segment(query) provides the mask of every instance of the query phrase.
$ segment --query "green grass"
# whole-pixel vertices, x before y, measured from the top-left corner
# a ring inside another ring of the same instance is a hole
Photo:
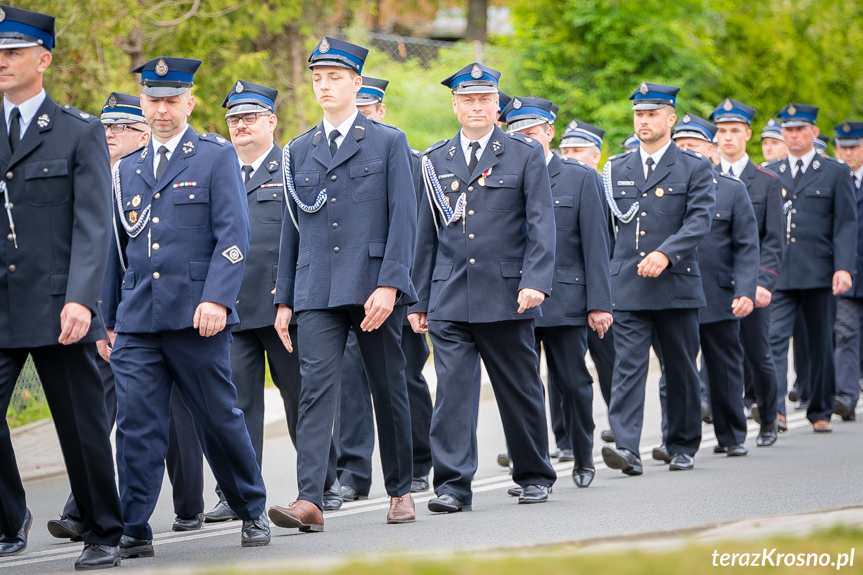
[[[377,560],[355,560],[331,569],[298,566],[288,567],[255,568],[256,573],[299,575],[305,573],[339,575],[561,575],[679,575],[756,573],[837,573],[837,567],[829,565],[825,567],[787,567],[783,565],[760,567],[720,566],[719,561],[724,553],[770,553],[775,547],[774,562],[779,554],[829,554],[832,563],[841,553],[848,554],[855,548],[854,565],[842,567],[840,573],[863,573],[863,530],[837,527],[800,538],[781,537],[758,541],[694,544],[671,552],[621,551],[579,553],[579,544],[545,546],[513,551],[454,553],[439,561],[399,557]],[[210,569],[211,574],[247,573],[244,567]],[[719,552],[714,567],[714,551]]]
[[[32,422],[51,417],[51,413],[46,400],[43,397],[39,400],[29,401],[23,409],[15,410],[11,407],[7,410],[6,421],[10,428],[14,428],[22,426]]]

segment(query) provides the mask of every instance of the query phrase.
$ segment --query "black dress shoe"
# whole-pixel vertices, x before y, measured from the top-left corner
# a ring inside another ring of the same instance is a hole
[[[119,566],[121,562],[119,550],[118,546],[112,546],[93,544],[86,544],[82,553],[74,565],[75,571],[103,569]]]
[[[472,510],[472,506],[464,503],[459,500],[454,496],[450,494],[444,494],[428,501],[428,507],[429,511],[439,513],[449,513]]]
[[[701,405],[702,415],[702,419],[703,423],[707,424],[711,424],[713,423],[711,411],[710,404],[706,402],[702,402]]]
[[[672,458],[667,449],[666,445],[662,444],[652,450],[652,457],[654,460],[661,461],[665,463],[670,463]]]
[[[592,482],[595,475],[595,468],[591,467],[577,467],[573,469],[572,476],[575,485],[580,488],[587,488]]]
[[[558,459],[560,463],[566,462],[570,462],[574,461],[574,453],[572,449],[564,449],[560,451]]]
[[[694,458],[686,454],[677,454],[672,457],[670,464],[669,469],[673,471],[690,470],[694,469]]]
[[[729,448],[725,446],[717,445],[718,446],[714,446],[713,451],[714,454],[727,454],[729,449]]]
[[[220,500],[214,507],[212,510],[204,513],[204,522],[212,523],[219,522],[229,521],[238,519],[238,517],[229,506],[225,500]]]
[[[839,416],[844,418],[848,414],[852,412],[853,408],[850,401],[845,398],[840,396],[836,396],[834,403],[834,413]]]
[[[323,511],[333,511],[338,510],[342,507],[343,499],[339,483],[337,481],[325,491],[323,495]]]
[[[119,548],[120,557],[124,559],[134,558],[154,557],[154,548],[151,540],[143,539],[138,539],[124,534],[121,538]]]
[[[511,458],[508,452],[501,453],[497,455],[497,464],[501,467],[508,468],[511,464]]]
[[[516,485],[511,487],[507,490],[507,494],[512,496],[519,497],[523,492],[523,487],[519,486],[520,485]],[[548,492],[550,495],[553,491],[553,487],[549,487]]]
[[[748,455],[748,450],[744,444],[738,444],[727,447],[727,457],[742,457]]]
[[[856,421],[856,413],[852,410],[849,414],[842,416],[842,421],[851,422]]]
[[[641,475],[643,471],[641,461],[637,455],[625,449],[621,449],[604,446],[601,451],[602,456],[605,463],[609,468],[620,470],[625,474],[630,475]]]
[[[797,386],[795,382],[790,391],[788,393],[788,400],[793,403],[793,402],[797,402],[799,398],[799,394],[798,393],[799,391]]]
[[[416,477],[412,478],[410,492],[413,493],[419,493],[423,492],[428,491],[430,487],[427,475],[422,477]]]
[[[343,501],[365,500],[368,499],[368,495],[361,495],[352,487],[348,485],[341,485],[340,491]]]
[[[241,547],[254,547],[265,546],[270,543],[271,537],[269,523],[266,512],[264,512],[256,519],[249,521],[243,521],[241,533]]]
[[[525,485],[523,488],[518,500],[518,504],[526,504],[543,503],[548,501],[549,488],[547,486],[535,485]]]
[[[203,512],[190,518],[182,518],[178,516],[176,517],[172,527],[172,531],[193,531],[202,529],[203,517]]]
[[[775,421],[769,425],[762,425],[756,440],[756,445],[759,447],[765,447],[773,445],[778,440],[777,421]]]
[[[27,546],[29,530],[32,524],[32,516],[30,510],[26,508],[25,513],[24,522],[18,532],[13,536],[0,535],[0,557],[11,556],[19,554],[25,550]]]
[[[601,439],[603,442],[610,443],[614,443],[614,435],[612,431],[613,430],[608,429],[601,431]]]
[[[53,537],[63,539],[68,539],[72,542],[77,542],[82,540],[81,535],[83,532],[83,524],[79,521],[68,516],[63,516],[59,519],[49,520],[47,524],[47,528],[49,532]]]

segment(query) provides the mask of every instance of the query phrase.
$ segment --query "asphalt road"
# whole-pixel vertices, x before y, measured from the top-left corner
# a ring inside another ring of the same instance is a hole
[[[702,444],[692,472],[669,472],[666,465],[650,460],[650,449],[660,441],[656,368],[650,373],[642,448],[645,467],[643,477],[627,477],[601,464],[599,432],[606,427],[606,408],[597,390],[595,402],[597,476],[589,489],[577,489],[570,478],[571,464],[556,464],[559,478],[548,504],[519,506],[505,491],[512,484],[506,471],[494,462],[504,443],[496,402],[485,399],[481,405],[479,428],[480,467],[475,480],[474,512],[432,516],[425,507],[431,493],[417,495],[417,523],[405,525],[386,525],[387,501],[375,452],[375,481],[369,501],[345,504],[340,511],[325,514],[326,532],[312,535],[273,527],[273,540],[267,548],[240,548],[240,523],[209,524],[196,533],[174,533],[170,486],[166,478],[159,503],[152,520],[156,557],[123,561],[123,570],[236,565],[248,573],[252,561],[289,565],[298,559],[332,559],[384,553],[433,553],[522,546],[686,528],[707,523],[863,504],[862,459],[863,423],[844,423],[834,418],[834,433],[816,436],[802,414],[790,408],[789,429],[772,448],[755,448],[756,425],[750,422],[748,458],[729,458],[711,453],[715,442],[711,426],[705,426]],[[69,572],[83,545],[50,538],[44,522],[59,515],[69,490],[66,477],[34,481],[27,484],[28,504],[35,518],[28,550],[20,556],[0,560],[2,574]],[[266,440],[263,470],[270,504],[286,505],[296,497],[296,458],[289,439],[286,435]],[[215,504],[214,483],[207,470],[206,508]]]

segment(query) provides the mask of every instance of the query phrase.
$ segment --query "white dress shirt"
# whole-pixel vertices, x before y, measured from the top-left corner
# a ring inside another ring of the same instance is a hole
[[[328,147],[329,145],[329,136],[333,129],[337,129],[339,131],[339,135],[335,140],[337,147],[339,147],[350,130],[359,112],[355,109],[354,113],[337,127],[335,127],[324,118],[323,123]]]
[[[859,190],[860,188],[861,181],[863,181],[863,166],[861,166],[857,171],[853,172],[852,173],[852,178],[856,178],[856,189]]]
[[[464,155],[466,163],[470,166],[470,143],[473,141],[479,141],[479,148],[476,153],[477,159],[481,158],[484,151],[487,146],[493,132],[494,128],[492,127],[487,134],[477,140],[469,140],[460,130],[460,142]]]
[[[4,96],[3,107],[7,129],[7,137],[10,129],[10,117],[12,109],[18,107],[20,114],[19,127],[20,125],[20,139],[23,140],[26,131],[44,101],[46,97],[46,93],[43,89],[36,95],[17,106],[11,103]]]
[[[745,153],[742,157],[733,163],[729,162],[723,158],[721,160],[721,169],[722,173],[728,175],[729,169],[733,170],[733,176],[739,178],[748,164],[749,160],[749,155]]]
[[[252,166],[252,171],[249,175],[249,181],[253,177],[258,170],[261,165],[269,154],[272,148],[270,148],[250,164],[248,164]],[[239,164],[241,169],[246,165],[242,160],[239,160]]]
[[[182,131],[173,137],[167,142],[163,143],[154,138],[152,140],[154,152],[153,157],[153,167],[154,175],[156,174],[161,157],[159,154],[159,149],[164,145],[167,149],[166,157],[168,162],[169,161],[186,132],[186,127]]]
[[[648,157],[653,159],[653,169],[655,170],[659,162],[671,144],[671,140],[669,140],[662,148],[652,154],[648,154],[640,145],[639,150],[643,167],[643,173],[646,181],[647,180],[648,168],[646,162]]]
[[[789,153],[787,158],[791,169],[792,178],[796,177],[797,169],[797,160],[802,158],[803,162],[802,170],[804,174],[808,169],[816,154],[815,148],[813,147],[801,157],[797,157]]]

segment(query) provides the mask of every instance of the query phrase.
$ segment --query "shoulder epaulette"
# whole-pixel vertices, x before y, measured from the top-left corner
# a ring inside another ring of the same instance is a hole
[[[680,151],[694,157],[701,159],[706,159],[706,156],[698,152],[693,151],[688,149],[684,149],[680,148]]]
[[[511,138],[517,141],[530,145],[540,145],[537,141],[519,132],[508,132],[507,135]]]
[[[372,119],[368,119],[371,123],[396,130],[400,130],[399,128],[391,124],[387,123],[377,120]]]
[[[585,169],[592,169],[583,161],[572,158],[565,158],[561,157],[562,162],[568,165],[579,166]]]
[[[203,133],[198,135],[200,140],[216,144],[220,146],[224,146],[229,144],[228,140],[221,136],[216,134],[208,133]]]
[[[412,155],[416,157],[420,157],[422,154],[422,152],[416,149],[411,147],[410,150]]]
[[[98,121],[95,117],[88,113],[78,110],[78,109],[68,105],[64,105],[60,107],[60,109],[73,117],[86,122]]]
[[[766,166],[767,162],[765,162],[760,165],[762,166],[755,165],[755,169],[760,173],[767,175],[772,178],[776,178],[778,176],[772,172],[763,168],[763,166]]]
[[[124,159],[127,157],[138,154],[142,151],[141,150],[145,148],[147,146],[142,146],[122,156],[120,159]]]
[[[607,158],[607,161],[612,161],[627,157],[631,152],[627,151],[619,154],[614,155]]]
[[[443,146],[449,142],[449,139],[447,138],[433,144],[429,147],[423,152],[423,155],[426,155],[435,150]]]

